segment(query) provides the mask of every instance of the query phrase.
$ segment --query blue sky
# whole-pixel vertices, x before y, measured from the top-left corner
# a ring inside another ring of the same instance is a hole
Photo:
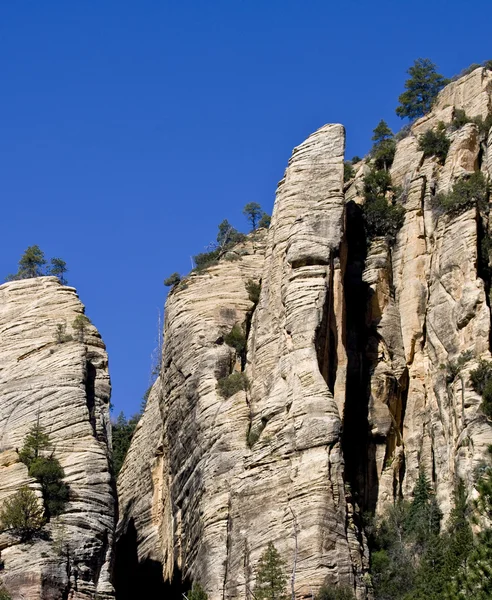
[[[163,308],[166,291],[161,281],[173,271],[188,272],[191,255],[202,251],[216,236],[216,225],[225,217],[241,230],[248,229],[241,212],[245,203],[256,200],[270,213],[277,183],[281,178],[292,148],[326,122],[341,122],[347,127],[347,157],[367,152],[373,128],[382,117],[397,131],[403,123],[393,114],[406,77],[405,71],[417,57],[430,57],[448,77],[472,63],[492,58],[489,36],[492,3],[478,0],[469,7],[458,1],[371,2],[314,0],[96,0],[3,0],[0,4],[1,93],[0,98],[0,193],[3,225],[0,241],[0,277],[16,270],[17,261],[27,246],[38,243],[48,256],[60,256],[68,262],[70,283],[77,287],[88,314],[102,333],[109,350],[115,411],[136,412],[150,379],[150,356],[156,344],[158,310]]]

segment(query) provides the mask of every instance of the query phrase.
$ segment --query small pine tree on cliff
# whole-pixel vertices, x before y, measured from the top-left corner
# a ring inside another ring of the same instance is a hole
[[[287,600],[288,596],[286,590],[287,578],[284,571],[285,567],[284,563],[274,545],[270,542],[258,561],[256,569],[256,583],[254,593],[255,600]]]
[[[396,114],[402,118],[416,119],[422,116],[431,110],[432,105],[439,92],[449,81],[438,73],[435,64],[427,58],[418,58],[411,67],[407,71],[410,77],[405,83],[406,91],[399,96],[399,105],[396,110]]]

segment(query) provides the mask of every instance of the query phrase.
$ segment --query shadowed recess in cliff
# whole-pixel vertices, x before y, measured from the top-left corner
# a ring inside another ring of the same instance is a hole
[[[191,587],[190,582],[182,581],[180,571],[175,567],[174,576],[172,583],[165,583],[163,577],[163,568],[160,562],[149,559],[139,562],[137,552],[137,534],[133,519],[130,519],[125,533],[118,541],[115,548],[114,583],[117,600],[156,599],[181,600],[183,596]]]
[[[346,204],[346,236],[348,252],[344,286],[345,291],[347,370],[345,403],[342,442],[343,453],[345,462],[345,480],[350,483],[354,498],[363,510],[373,510],[377,499],[378,486],[374,449],[369,443],[368,408],[369,395],[370,365],[368,354],[369,331],[366,325],[366,314],[369,295],[369,286],[363,280],[367,246],[361,209],[353,201]]]
[[[86,372],[85,386],[86,396],[86,402],[89,413],[89,420],[91,424],[95,438],[96,436],[95,404],[95,391],[96,369],[93,364],[89,361],[87,361],[86,366],[87,371]]]
[[[336,342],[337,336],[336,320],[333,310],[333,269],[331,266],[330,270],[329,283],[323,313],[322,321],[316,332],[316,347],[319,369],[328,386],[329,390],[333,395],[335,383],[338,362]]]

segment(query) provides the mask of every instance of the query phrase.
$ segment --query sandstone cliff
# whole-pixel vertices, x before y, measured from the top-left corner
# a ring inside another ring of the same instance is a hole
[[[27,467],[20,461],[17,451],[22,445],[28,430],[39,421],[51,438],[54,455],[61,463],[70,489],[70,499],[65,512],[46,526],[44,539],[38,539],[32,544],[20,544],[5,532],[0,537],[1,558],[3,563],[2,579],[14,599],[88,599],[114,597],[110,576],[110,568],[114,523],[114,492],[110,472],[110,440],[109,407],[110,385],[105,347],[95,327],[89,324],[83,334],[71,328],[75,318],[85,311],[73,288],[62,286],[54,276],[5,283],[0,289],[0,502],[14,493],[22,486],[27,485],[41,497],[39,484],[28,475]]]
[[[137,568],[152,564],[162,586],[200,580],[212,600],[251,598],[255,564],[269,540],[275,543],[290,571],[295,570],[296,597],[310,597],[324,581],[352,586],[360,599],[367,597],[368,556],[359,511],[380,511],[397,497],[411,495],[420,467],[427,471],[446,516],[458,476],[472,493],[475,472],[492,440],[491,423],[480,411],[481,398],[472,390],[468,376],[480,357],[490,358],[490,283],[482,240],[489,230],[488,216],[471,209],[456,216],[439,215],[430,205],[435,193],[449,190],[460,176],[480,170],[492,177],[492,133],[485,140],[474,122],[450,132],[451,146],[444,165],[418,151],[418,136],[441,121],[449,125],[457,108],[474,117],[492,113],[492,72],[479,69],[443,89],[432,112],[413,124],[408,136],[399,141],[391,172],[406,218],[394,244],[381,237],[366,244],[360,206],[363,174],[369,169],[363,160],[353,181],[343,186],[344,131],[341,125],[325,125],[294,150],[283,180],[279,184],[271,226],[265,240],[260,232],[243,246],[239,262],[222,261],[205,272],[193,274],[170,294],[166,307],[165,344],[161,371],[118,480],[121,508],[118,533],[120,548],[132,548]],[[222,339],[234,324],[243,322],[252,308],[245,286],[248,279],[262,280],[261,296],[249,329],[247,359],[242,365]],[[234,369],[244,369],[251,386],[226,400],[217,393],[216,382]],[[448,367],[460,357],[467,357],[458,375],[450,379]]]

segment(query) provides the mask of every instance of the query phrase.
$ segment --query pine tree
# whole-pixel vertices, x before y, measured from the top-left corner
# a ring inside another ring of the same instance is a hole
[[[373,131],[372,141],[377,145],[389,139],[393,138],[393,133],[386,122],[383,120],[381,120]]]
[[[443,76],[437,73],[435,64],[427,58],[418,58],[411,67],[407,71],[410,77],[405,83],[406,91],[402,93],[399,97],[400,106],[397,107],[396,114],[402,118],[414,119],[422,116],[431,110],[432,105],[438,93],[449,82]]]
[[[51,264],[48,270],[48,274],[54,276],[58,277],[59,280],[62,285],[66,285],[67,281],[65,275],[68,270],[65,261],[60,258],[52,258],[50,262]]]
[[[39,532],[44,524],[43,511],[35,494],[28,487],[24,486],[19,491],[4,502],[0,514],[0,521],[2,530],[9,531],[20,539],[21,542],[25,542],[33,538],[35,534]]]
[[[17,275],[17,279],[33,278],[45,275],[43,269],[46,264],[46,262],[43,251],[36,244],[27,248],[19,261],[19,269]]]
[[[453,576],[467,558],[473,547],[473,534],[469,522],[470,516],[467,501],[465,485],[461,479],[454,493],[454,500],[448,523],[447,534],[445,537],[446,548],[446,569],[450,576]]]
[[[39,458],[41,451],[49,449],[50,445],[50,439],[44,427],[40,425],[39,421],[31,427],[24,441],[23,447],[19,453],[20,460],[29,467],[35,460]]]
[[[381,120],[377,126],[373,131],[373,135],[372,140],[375,142],[371,151],[376,169],[386,171],[391,165],[393,161],[396,149],[396,144],[393,138],[393,133],[384,120]]]
[[[414,537],[417,543],[423,546],[434,536],[439,534],[440,524],[442,514],[439,508],[429,481],[423,469],[420,469],[418,479],[414,491],[414,497],[410,507],[408,519],[408,530]]]
[[[261,207],[258,203],[254,202],[249,202],[251,203],[246,204],[243,210],[243,213],[251,223],[252,226],[252,230],[256,230],[257,224],[261,218],[263,213]]]
[[[254,596],[256,600],[287,600],[288,598],[286,591],[287,578],[284,571],[285,566],[278,552],[272,542],[270,542],[258,561],[256,568],[256,582],[254,592]]]

